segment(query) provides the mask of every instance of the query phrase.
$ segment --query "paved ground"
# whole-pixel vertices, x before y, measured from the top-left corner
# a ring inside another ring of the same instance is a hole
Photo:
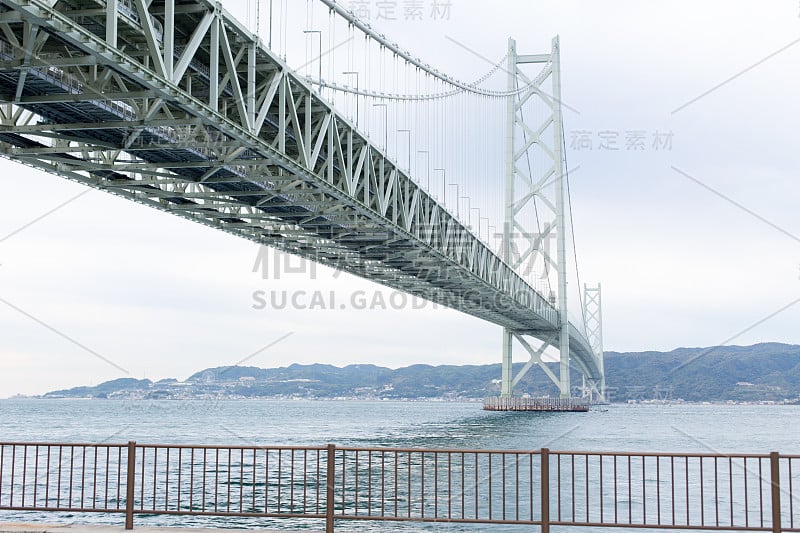
[[[127,531],[121,526],[108,526],[88,525],[66,524],[34,524],[12,523],[0,523],[0,533],[113,533],[121,533]],[[133,531],[140,533],[221,533],[237,531],[240,532],[243,530],[215,529],[198,529],[147,527],[135,527]],[[275,530],[249,530],[258,533],[279,533]]]

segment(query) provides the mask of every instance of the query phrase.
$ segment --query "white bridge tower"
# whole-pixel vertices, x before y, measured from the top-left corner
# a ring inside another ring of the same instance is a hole
[[[559,38],[554,37],[550,54],[518,55],[515,41],[509,38],[508,59],[508,87],[506,153],[503,241],[503,259],[538,290],[558,312],[557,323],[551,336],[536,349],[519,333],[504,327],[501,390],[501,398],[510,398],[516,385],[533,365],[539,365],[558,388],[562,399],[571,398],[570,369],[570,326],[567,310],[567,233],[566,208],[567,195],[561,91]],[[596,321],[595,332],[600,341],[589,340],[602,369],[602,350],[599,286],[590,301],[597,306],[589,313],[581,309],[581,315]],[[528,353],[531,359],[515,377],[512,368],[512,352],[514,338]],[[550,346],[557,348],[560,354],[557,374],[542,359],[543,352]],[[591,380],[590,385],[602,399],[605,378]],[[542,65],[541,71],[533,74],[523,72],[526,65]]]

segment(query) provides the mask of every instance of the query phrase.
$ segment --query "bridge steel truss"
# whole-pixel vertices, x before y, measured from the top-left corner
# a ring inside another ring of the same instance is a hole
[[[559,311],[510,266],[426,193],[350,123],[218,4],[207,0],[0,0],[0,155],[7,158],[221,230],[319,262],[490,321],[518,334],[561,342],[562,335],[583,374],[599,379],[603,370],[584,335],[571,324],[563,329]]]

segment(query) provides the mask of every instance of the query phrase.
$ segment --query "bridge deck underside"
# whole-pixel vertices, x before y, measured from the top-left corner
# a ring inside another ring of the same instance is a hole
[[[524,334],[546,339],[557,330],[558,315],[551,305],[352,126],[214,3],[197,0],[174,3],[174,22],[167,23],[164,0],[120,4],[116,48],[107,42],[106,4],[103,0],[47,1],[0,0],[0,155],[290,253],[297,254],[399,290],[448,306]],[[601,372],[584,336],[574,327],[569,343],[580,368],[591,377]]]

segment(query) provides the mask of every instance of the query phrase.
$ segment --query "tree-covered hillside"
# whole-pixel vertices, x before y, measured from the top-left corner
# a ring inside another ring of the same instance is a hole
[[[110,381],[93,387],[80,387],[48,393],[45,397],[115,398],[266,397],[308,397],[313,398],[354,397],[395,399],[408,398],[479,398],[499,394],[500,365],[417,365],[396,369],[392,369],[371,365],[350,365],[342,368],[323,364],[303,365],[293,364],[287,367],[268,369],[238,366],[218,367],[199,371],[182,382],[172,379],[155,382],[127,378]],[[775,401],[800,398],[800,346],[774,343],[766,343],[747,347],[733,346],[706,348],[682,348],[667,352],[618,353],[606,351],[605,362],[610,401],[615,402],[637,400],[665,399],[693,401]],[[519,384],[515,392],[534,396],[557,395],[557,388],[535,367]],[[573,371],[572,382],[576,394],[580,394],[581,377]],[[515,372],[524,365],[515,362]]]

